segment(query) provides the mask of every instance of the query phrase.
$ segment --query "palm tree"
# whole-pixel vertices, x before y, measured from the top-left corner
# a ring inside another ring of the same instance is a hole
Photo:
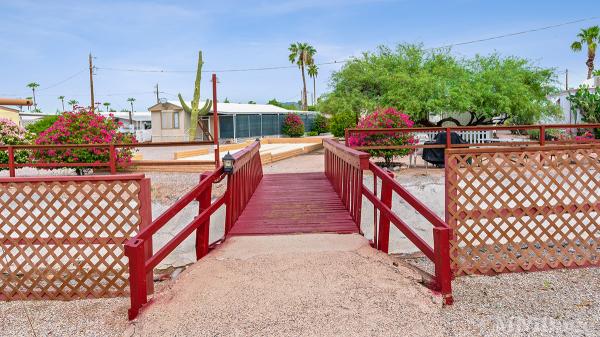
[[[318,75],[318,67],[317,65],[313,63],[308,66],[308,74],[313,80],[313,106],[315,105],[316,99],[316,78]]]
[[[79,102],[77,100],[73,99],[72,99],[67,102],[70,106],[71,104],[71,109],[74,110],[74,106],[78,104]]]
[[[104,102],[103,104],[106,108],[106,112],[109,112],[109,106],[112,104],[108,102]]]
[[[61,102],[62,106],[62,110],[63,112],[65,111],[64,102],[65,96],[61,96],[63,95],[59,96],[58,98]]]
[[[586,29],[581,29],[580,33],[577,36],[579,40],[572,43],[571,48],[573,51],[578,52],[582,50],[584,44],[587,45],[587,53],[588,55],[586,63],[588,70],[587,78],[590,79],[594,70],[594,62],[597,44],[600,42],[600,26],[593,26]]]
[[[133,103],[137,100],[134,98],[128,98],[127,100],[131,105],[131,110],[129,114],[129,121],[130,125],[133,125],[132,115],[133,113]]]
[[[32,89],[32,91],[33,103],[34,107],[37,107],[35,92],[35,88],[39,87],[40,86],[39,84],[35,82],[32,82],[28,84],[25,86]]]
[[[289,48],[290,53],[289,57],[289,61],[298,65],[301,70],[303,83],[302,102],[302,109],[307,110],[306,80],[305,79],[305,66],[307,66],[314,63],[313,57],[316,53],[316,49],[307,43],[302,43],[298,42],[296,43],[292,43]]]

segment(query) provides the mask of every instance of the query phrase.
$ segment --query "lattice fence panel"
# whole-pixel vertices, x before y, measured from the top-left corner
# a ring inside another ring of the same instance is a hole
[[[600,147],[588,145],[484,150],[480,149],[450,150],[447,155],[446,186],[447,223],[453,228],[454,237],[451,243],[452,268],[455,275],[476,274],[493,274],[505,272],[527,271],[600,265]]]
[[[0,280],[1,298],[5,300],[18,299],[69,299],[123,296],[128,294],[128,264],[122,248],[125,241],[136,233],[141,223],[139,194],[140,180],[107,181],[7,182],[0,183],[0,268],[2,273]]]

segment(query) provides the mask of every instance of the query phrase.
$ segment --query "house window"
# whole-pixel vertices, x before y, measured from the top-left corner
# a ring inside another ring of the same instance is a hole
[[[177,111],[161,111],[161,123],[162,129],[179,129],[179,112]]]

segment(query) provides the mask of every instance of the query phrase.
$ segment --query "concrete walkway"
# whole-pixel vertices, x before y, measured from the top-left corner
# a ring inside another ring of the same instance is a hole
[[[134,336],[220,336],[225,335],[260,336],[397,335],[432,336],[442,335],[440,320],[440,300],[418,283],[418,275],[406,267],[394,265],[389,257],[371,248],[365,238],[357,234],[305,234],[301,235],[258,236],[234,237],[189,268],[155,298],[150,306],[144,309],[138,319],[133,321],[125,335]]]

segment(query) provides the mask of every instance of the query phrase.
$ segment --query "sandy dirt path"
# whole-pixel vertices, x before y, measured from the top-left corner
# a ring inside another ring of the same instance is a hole
[[[395,266],[389,257],[372,249],[361,235],[312,234],[299,235],[234,237],[184,272],[168,289],[159,294],[151,305],[133,322],[126,335],[141,336],[210,336],[231,335],[248,336],[252,335],[271,336],[389,335],[440,336],[439,299],[416,281],[420,278],[413,271],[401,265]]]

